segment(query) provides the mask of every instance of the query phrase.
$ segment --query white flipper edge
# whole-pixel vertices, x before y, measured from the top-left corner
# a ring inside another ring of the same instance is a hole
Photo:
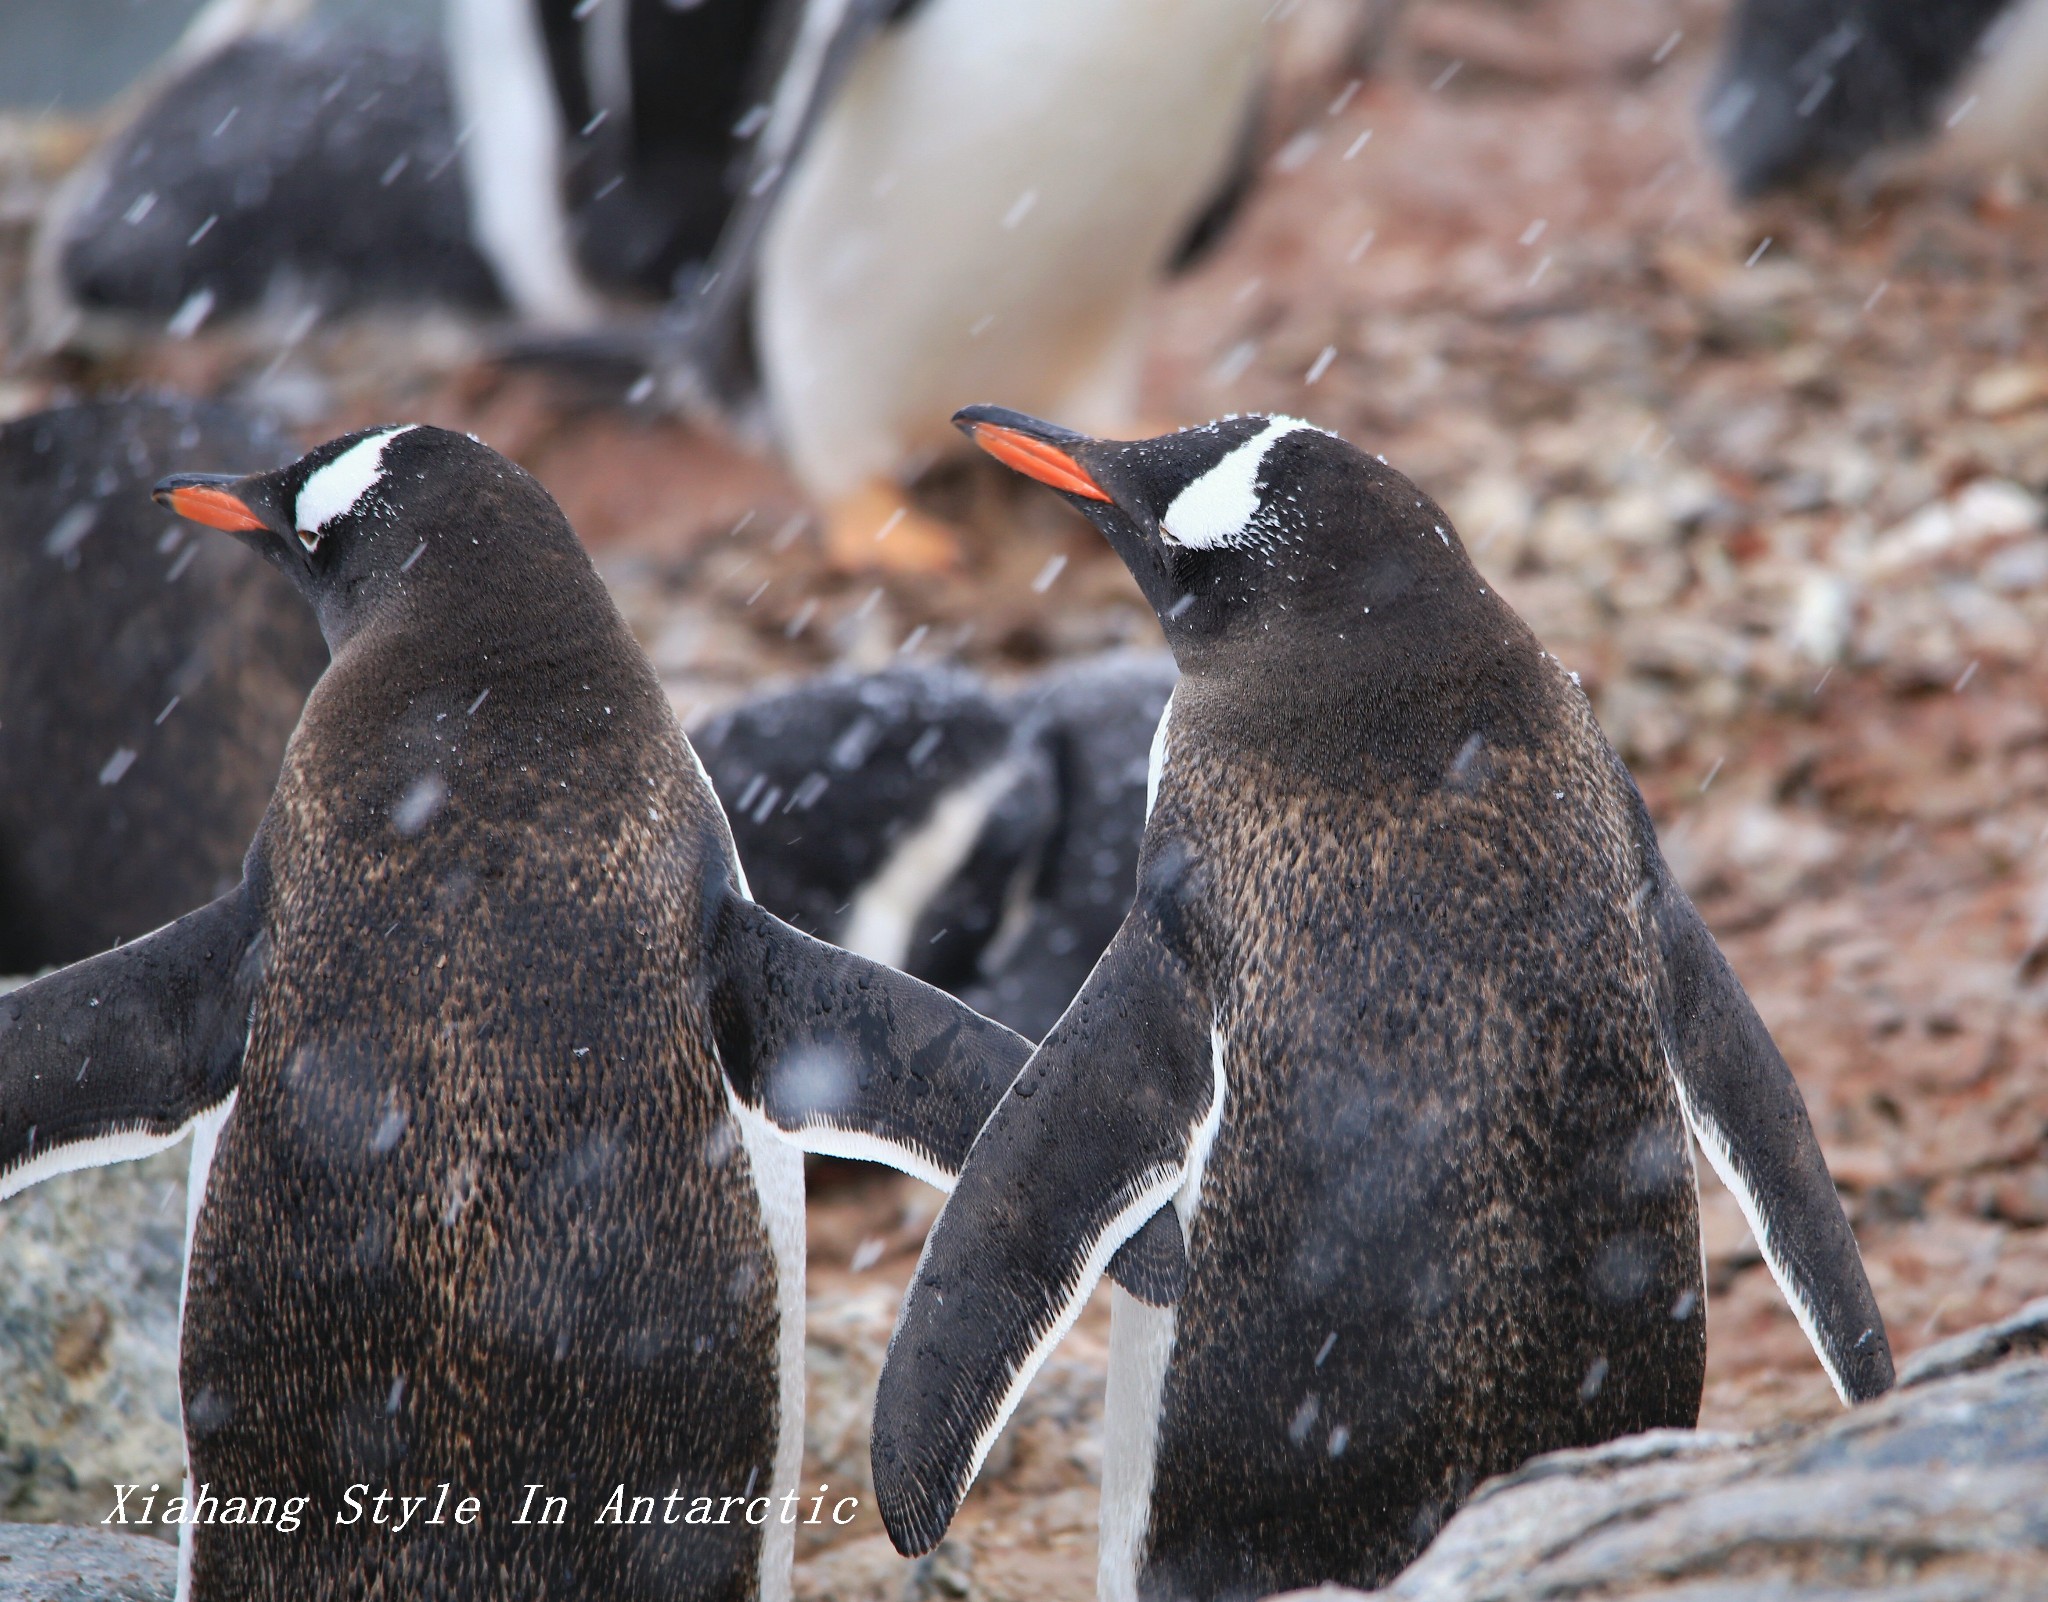
[[[957,1175],[946,1173],[928,1155],[907,1144],[892,1141],[868,1131],[843,1128],[826,1123],[809,1123],[797,1128],[778,1131],[781,1137],[809,1154],[876,1163],[913,1177],[949,1195],[957,1180]]]
[[[1672,1077],[1687,1125],[1718,1177],[1733,1196],[1779,1288],[1844,1406],[1853,1401],[1843,1375],[1832,1360],[1820,1336],[1820,1323],[1807,1292],[1795,1276],[1765,1222],[1754,1191],[1736,1163],[1729,1143],[1722,1130],[1693,1103],[1673,1066]]]
[[[198,1118],[167,1133],[153,1133],[140,1126],[45,1148],[0,1176],[0,1201],[60,1173],[142,1159],[175,1145],[191,1133]]]
[[[1030,1383],[1078,1319],[1090,1293],[1121,1246],[1165,1204],[1171,1200],[1185,1180],[1186,1168],[1157,1168],[1144,1177],[1137,1197],[1118,1212],[1093,1243],[1074,1278],[1068,1283],[1056,1315],[1009,1378],[992,1419],[974,1441],[962,1489],[972,1485]]]

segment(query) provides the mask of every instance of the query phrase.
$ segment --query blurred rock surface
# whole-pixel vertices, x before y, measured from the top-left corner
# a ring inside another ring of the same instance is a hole
[[[178,1299],[182,1267],[187,1148],[180,1146],[137,1163],[89,1169],[53,1178],[8,1200],[0,1217],[0,1520],[96,1523],[112,1507],[115,1482],[178,1484],[184,1467],[177,1398]]]
[[[1897,1392],[1825,1422],[1744,1436],[1663,1430],[1589,1450],[1553,1454],[1482,1488],[1416,1563],[1384,1589],[1369,1594],[1330,1588],[1290,1596],[1377,1602],[1534,1602],[1590,1596],[1620,1602],[1727,1602],[1758,1597],[1777,1602],[1939,1602],[2048,1595],[2048,1501],[2040,1492],[2048,1462],[2048,1361],[2036,1355],[2048,1341],[2048,1299],[1999,1324],[1966,1334],[1925,1353]]]
[[[164,1543],[111,1532],[66,1527],[0,1524],[0,1602],[171,1602],[176,1588],[176,1549]]]
[[[1546,1602],[1594,1596],[1614,1602],[1723,1602],[1768,1596],[1774,1602],[1945,1602],[2048,1594],[2048,1504],[2039,1495],[2048,1442],[2048,1298],[2007,1319],[1929,1348],[1891,1396],[1819,1423],[1752,1433],[1659,1431],[1590,1450],[1554,1454],[1483,1487],[1422,1558],[1387,1588],[1369,1594],[1332,1588],[1290,1594],[1295,1602]],[[176,1557],[169,1546],[91,1529],[0,1524],[0,1602],[136,1602],[170,1596]],[[975,1575],[1002,1554],[987,1520],[968,1519],[932,1558],[910,1565],[890,1554],[885,1537],[864,1530],[800,1564],[798,1594],[817,1601],[870,1602],[1011,1594],[1010,1587],[978,1588]],[[889,1326],[893,1294],[832,1299],[812,1312],[812,1471],[853,1478],[843,1452],[852,1436],[830,1426],[849,1400],[864,1404]],[[1093,1548],[1091,1471],[1066,1491],[1033,1482],[1003,1518],[1035,1542]],[[1014,1435],[1051,1423],[1066,1446],[1099,1430],[1099,1369],[1056,1363]],[[1041,1481],[1031,1448],[1013,1443],[991,1460],[995,1479]]]

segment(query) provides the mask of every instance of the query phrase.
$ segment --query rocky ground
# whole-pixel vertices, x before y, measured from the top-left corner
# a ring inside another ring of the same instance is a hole
[[[1862,198],[1734,210],[1699,147],[1693,121],[1722,7],[1710,0],[1439,0],[1411,9],[1357,85],[1296,25],[1263,175],[1236,230],[1159,303],[1145,405],[1162,426],[1252,407],[1300,413],[1386,455],[1448,506],[1483,569],[1584,681],[1654,807],[1670,854],[1799,1075],[1901,1354],[2010,1312],[2048,1285],[2048,722],[2040,643],[2048,616],[2048,181],[1998,167],[1963,175],[1910,163]],[[285,410],[309,440],[396,415],[470,428],[538,472],[587,538],[687,716],[775,677],[899,655],[958,655],[996,673],[1157,633],[1119,564],[1048,496],[969,467],[939,465],[920,497],[961,531],[953,551],[828,551],[790,483],[728,442],[478,360],[478,334],[447,322],[329,328],[304,320],[148,342],[115,356],[34,357],[17,297],[28,221],[76,140],[15,128],[0,154],[0,283],[13,307],[0,403],[11,414],[99,384],[150,381],[250,395]],[[175,1284],[179,1180],[156,1172],[72,1179],[10,1205],[1,1241],[23,1273],[0,1281],[0,1422],[0,1514],[88,1517],[105,1480],[176,1473],[160,1292]],[[938,1559],[911,1572],[870,1519],[799,1553],[801,1597],[1079,1598],[1091,1595],[1106,1309],[1094,1306],[1048,1368]],[[934,1195],[908,1181],[826,1173],[812,1218],[812,1472],[837,1484],[863,1480],[865,1400]],[[1744,1431],[1828,1418],[1834,1399],[1729,1199],[1708,1178],[1709,1430]]]
[[[2041,1465],[2048,1452],[2048,1366],[2038,1355],[2048,1335],[2048,1299],[2005,1322],[1942,1342],[1905,1367],[1898,1392],[1820,1424],[1774,1428],[1746,1437],[1663,1430],[1591,1450],[1556,1453],[1483,1488],[1417,1563],[1372,1598],[1382,1602],[1522,1602],[1591,1596],[1641,1602],[1718,1602],[1755,1597],[1937,1599],[2033,1597],[2048,1589],[2048,1513],[2039,1494]],[[1274,1602],[1369,1602],[1360,1593],[1324,1590]]]
[[[1898,1391],[1848,1413],[1746,1433],[1659,1430],[1592,1449],[1552,1453],[1482,1487],[1417,1562],[1385,1589],[1367,1595],[1330,1586],[1271,1600],[1275,1602],[1548,1602],[1597,1597],[1614,1602],[1835,1602],[1852,1595],[1874,1602],[1974,1602],[2037,1596],[2048,1586],[2048,1513],[2038,1491],[2048,1450],[2048,1297],[2006,1320],[1942,1341],[1905,1366]],[[169,1602],[177,1559],[167,1545],[120,1532],[0,1523],[0,1602]],[[799,1594],[891,1595],[911,1601],[1029,1593],[1046,1569],[993,1570],[986,1543],[954,1538],[909,1571],[893,1575],[858,1542],[799,1570]],[[1061,1545],[1026,1523],[1040,1548]]]

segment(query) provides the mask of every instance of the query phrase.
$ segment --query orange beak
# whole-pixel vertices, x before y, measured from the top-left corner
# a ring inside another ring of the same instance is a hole
[[[1059,447],[1009,427],[986,421],[971,421],[965,425],[970,438],[983,450],[1016,471],[1056,489],[1087,498],[1107,502],[1112,499],[1080,464]]]
[[[185,482],[167,483],[158,486],[152,494],[157,503],[179,516],[204,525],[232,532],[260,531],[268,527],[239,497],[213,484]]]

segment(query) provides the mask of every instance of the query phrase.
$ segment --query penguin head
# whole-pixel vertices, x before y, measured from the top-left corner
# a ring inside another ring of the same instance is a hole
[[[479,601],[506,586],[509,537],[521,538],[531,549],[577,551],[574,536],[551,497],[524,471],[469,435],[420,424],[370,427],[326,442],[284,468],[246,476],[183,472],[161,479],[152,493],[159,506],[187,519],[231,532],[281,569],[313,606],[332,650],[404,595],[423,586],[452,587]]]
[[[1159,616],[1168,642],[1184,672],[1251,651],[1261,656],[1326,654],[1341,640],[1366,641],[1401,619],[1420,621],[1445,598],[1480,588],[1448,518],[1404,476],[1328,432],[1293,418],[1248,413],[1143,441],[1102,441],[1002,408],[975,405],[956,414],[954,422],[990,455],[1060,491],[1095,524],[1126,563]]]

